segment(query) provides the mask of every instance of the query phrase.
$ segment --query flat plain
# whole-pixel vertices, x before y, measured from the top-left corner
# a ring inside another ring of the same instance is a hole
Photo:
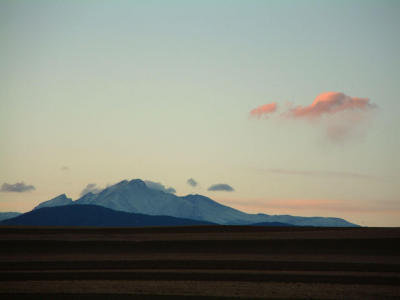
[[[195,226],[189,227],[110,228],[54,227],[0,227],[0,298],[5,299],[224,299],[387,299],[400,299],[400,228],[342,228],[286,227],[220,226]]]

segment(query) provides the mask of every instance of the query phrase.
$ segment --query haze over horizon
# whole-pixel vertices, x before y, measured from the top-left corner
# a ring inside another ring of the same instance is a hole
[[[44,1],[7,1],[0,1],[0,38],[2,42],[0,77],[0,211],[28,211],[40,203],[64,193],[75,200],[88,191],[97,191],[125,179],[139,178],[156,187],[178,195],[201,194],[244,212],[306,216],[338,217],[365,226],[400,226],[400,161],[399,114],[400,42],[400,3],[396,1],[215,1]]]

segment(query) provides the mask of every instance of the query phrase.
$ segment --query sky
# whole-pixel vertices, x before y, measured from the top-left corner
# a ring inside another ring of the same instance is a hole
[[[100,189],[125,179],[139,178],[161,184],[175,191],[177,195],[202,194],[226,205],[252,213],[337,217],[365,226],[400,226],[400,119],[398,115],[400,111],[400,1],[256,1],[214,1],[100,1],[42,1],[5,0],[0,2],[0,210],[26,212],[41,202],[63,193],[76,200],[86,188]]]

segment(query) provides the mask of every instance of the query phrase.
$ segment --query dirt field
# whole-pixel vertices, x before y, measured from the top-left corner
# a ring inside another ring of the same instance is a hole
[[[58,228],[0,227],[0,299],[226,299],[253,299],[257,298],[274,299],[400,299],[400,228],[302,228],[290,227],[280,228],[233,226],[208,226],[202,227],[136,228]]]

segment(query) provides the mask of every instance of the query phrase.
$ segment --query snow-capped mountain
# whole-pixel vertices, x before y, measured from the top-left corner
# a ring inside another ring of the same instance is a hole
[[[200,195],[189,195],[181,197],[148,187],[145,182],[139,179],[135,179],[130,181],[126,180],[120,182],[105,189],[97,194],[89,193],[74,201],[63,195],[42,203],[35,208],[75,204],[76,205],[85,204],[101,206],[115,210],[133,213],[138,213],[150,215],[164,215],[182,218],[205,221],[227,225],[242,225],[265,222],[278,222],[303,226],[326,226],[339,227],[358,226],[339,218],[313,217],[301,217],[285,215],[249,214],[221,204],[207,197]]]

